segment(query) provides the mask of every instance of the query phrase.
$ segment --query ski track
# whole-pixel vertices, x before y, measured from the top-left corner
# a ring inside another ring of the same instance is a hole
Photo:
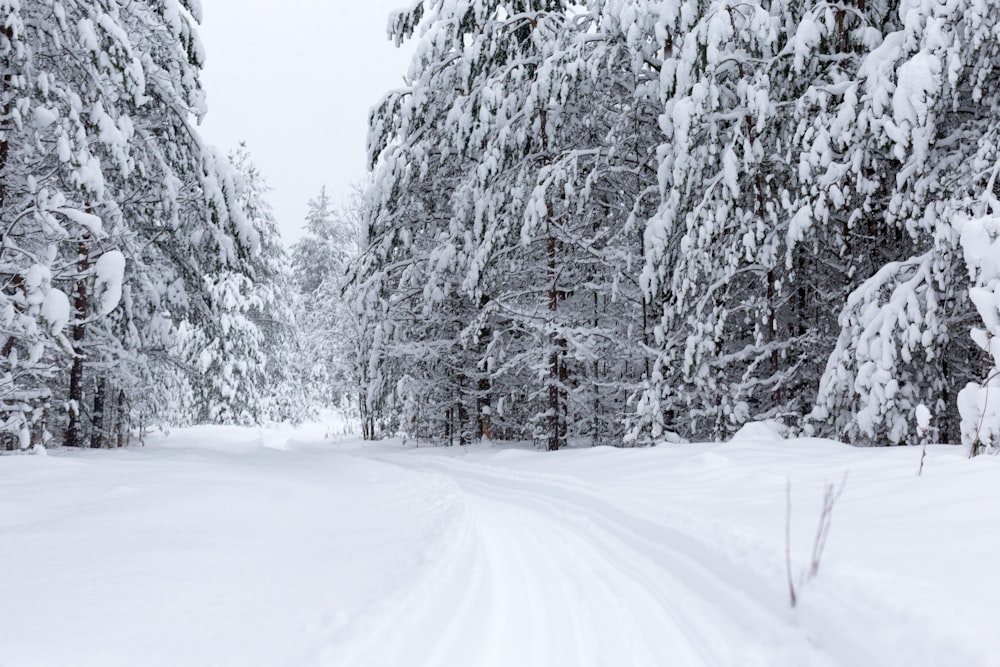
[[[487,465],[444,454],[367,453],[363,457],[447,479],[460,489],[466,520],[462,547],[451,552],[453,561],[439,570],[434,581],[421,586],[434,592],[422,600],[423,618],[415,608],[401,608],[398,622],[387,627],[408,626],[393,640],[402,653],[386,653],[383,664],[434,665],[687,665],[785,667],[841,665],[937,665],[941,655],[951,655],[965,665],[981,662],[962,644],[928,631],[913,642],[909,615],[849,579],[808,589],[796,611],[789,608],[783,570],[777,570],[749,545],[729,544],[718,530],[666,509],[617,496],[613,490],[591,486],[574,477]],[[902,631],[873,634],[863,628],[888,625]]]
[[[326,667],[330,665],[374,667],[413,663],[409,657],[402,663],[393,657],[413,652],[421,636],[409,637],[404,630],[413,626],[412,618],[436,614],[437,597],[443,591],[436,583],[449,575],[474,580],[477,575],[468,568],[478,544],[472,540],[472,526],[467,504],[458,486],[449,477],[403,468],[407,474],[407,492],[396,499],[405,507],[424,517],[431,526],[419,550],[402,558],[386,573],[382,584],[359,609],[355,609],[347,620],[338,619],[328,625],[327,636],[301,656],[288,663],[290,667]],[[382,465],[392,465],[371,457],[351,457]]]
[[[469,665],[631,665],[792,666],[878,663],[858,645],[818,646],[812,634],[795,625],[795,618],[788,610],[782,593],[688,534],[617,505],[604,494],[572,478],[534,473],[526,474],[463,461],[444,455],[390,457],[369,453],[360,456],[450,479],[460,488],[466,520],[445,564],[423,574],[431,579],[412,586],[413,594],[380,626],[385,633],[356,656],[358,664]]]

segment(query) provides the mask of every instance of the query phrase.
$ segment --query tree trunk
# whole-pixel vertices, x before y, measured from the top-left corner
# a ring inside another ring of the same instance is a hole
[[[547,249],[548,307],[550,318],[549,344],[550,348],[549,365],[548,404],[549,425],[548,450],[555,451],[565,444],[565,426],[562,413],[564,409],[564,398],[562,391],[566,377],[566,370],[563,366],[561,351],[566,348],[566,340],[560,338],[556,329],[556,317],[559,299],[557,260],[558,242],[552,231],[555,216],[552,204],[550,200],[547,204],[547,223],[549,230]],[[547,113],[542,109],[540,116],[542,151],[544,155],[544,163],[549,164],[548,149]]]
[[[64,440],[64,447],[83,447],[83,440],[81,424],[81,414],[83,402],[84,358],[85,320],[88,306],[88,295],[85,275],[89,267],[89,250],[85,241],[81,241],[78,246],[79,257],[77,266],[79,273],[76,285],[76,292],[74,302],[74,323],[72,328],[73,354],[73,361],[70,373],[69,398],[69,421]]]
[[[363,440],[371,440],[367,401],[364,392],[358,391],[358,412],[361,423],[362,435]]]
[[[444,429],[443,440],[447,446],[453,446],[453,419],[454,405],[452,404],[445,408],[444,415]],[[450,380],[450,372],[449,375],[449,382]]]
[[[600,370],[600,359],[596,359],[592,365],[593,408],[592,427],[592,446],[596,447],[601,445],[600,429],[601,421]],[[593,297],[593,318],[592,325],[595,331],[599,330],[601,309],[600,306],[600,299],[598,294],[595,290]],[[607,305],[605,302],[605,309]]]
[[[563,445],[563,436],[560,382],[563,374],[561,367],[560,350],[560,342],[556,329],[555,315],[558,308],[558,284],[556,266],[557,240],[551,236],[548,240],[548,277],[549,281],[548,302],[548,307],[550,314],[551,329],[549,333],[550,356],[549,361],[548,405],[549,421],[548,451],[558,450]]]
[[[463,447],[469,443],[468,431],[469,427],[468,421],[468,412],[466,402],[466,378],[463,372],[458,374],[458,399],[456,407],[457,417],[458,444]]]
[[[91,423],[91,448],[99,449],[104,447],[106,442],[105,427],[105,407],[106,377],[101,377],[97,383],[95,390],[93,402],[93,411]]]
[[[13,97],[11,89],[13,74],[9,73],[9,62],[7,72],[0,79],[0,113],[6,121],[4,131],[0,140],[0,208],[6,203],[7,193],[7,167],[10,151],[7,128],[13,124],[11,113],[13,109]],[[9,43],[13,39],[13,28],[5,26],[0,31]],[[3,235],[0,231],[0,248],[3,247]]]
[[[491,390],[492,386],[488,361],[485,357],[492,335],[492,330],[488,325],[484,325],[479,332],[480,363],[483,364],[483,369],[480,373],[477,385],[478,394],[477,399],[478,430],[481,438],[489,441],[492,437],[491,419],[492,413],[491,400],[492,402]],[[488,295],[480,295],[480,312],[485,309],[490,300]]]
[[[116,446],[120,448],[128,444],[128,430],[125,415],[125,405],[126,395],[124,389],[118,391],[117,398],[116,417],[115,421],[117,437]]]

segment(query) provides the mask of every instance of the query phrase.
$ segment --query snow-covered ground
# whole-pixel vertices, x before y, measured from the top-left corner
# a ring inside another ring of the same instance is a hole
[[[411,665],[614,665],[874,665],[1000,665],[1000,531],[1000,458],[967,459],[959,448],[931,447],[920,478],[918,448],[857,449],[822,440],[782,441],[758,427],[725,444],[673,445],[641,450],[585,449],[548,453],[501,447],[423,448],[326,436],[328,428],[320,425],[295,430],[191,429],[151,438],[143,449],[0,457],[0,666],[5,667],[131,667]],[[792,484],[791,556],[796,580],[808,566],[826,481],[838,483],[848,472],[818,576],[801,588],[796,610],[788,602],[785,561],[786,481]]]

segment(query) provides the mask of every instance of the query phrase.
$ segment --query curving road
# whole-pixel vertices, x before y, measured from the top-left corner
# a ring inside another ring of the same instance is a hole
[[[915,449],[857,449],[823,441],[759,441],[636,450],[582,449],[551,454],[496,447],[424,448],[324,437],[324,432],[197,427],[122,452],[55,452],[50,456],[0,457],[0,574],[0,667],[78,667],[422,667],[756,666],[1000,667],[995,617],[1000,581],[989,567],[997,551],[998,491],[996,457],[971,462],[950,447],[931,449],[929,471],[915,476]],[[851,469],[851,482],[834,518],[833,535],[820,574],[802,591],[795,611],[788,606],[784,520],[786,479],[792,481],[794,508],[789,550],[796,577],[808,567],[825,481]]]
[[[692,537],[656,507],[626,504],[606,489],[596,489],[568,476],[518,472],[441,453],[407,457],[361,453],[363,457],[423,475],[428,483],[453,483],[461,507],[439,564],[422,570],[409,598],[397,604],[365,642],[355,642],[347,663],[362,665],[506,665],[552,667],[558,665],[759,665],[763,667],[867,663],[863,647],[839,644],[833,652],[820,646],[787,607],[783,591],[722,552]]]

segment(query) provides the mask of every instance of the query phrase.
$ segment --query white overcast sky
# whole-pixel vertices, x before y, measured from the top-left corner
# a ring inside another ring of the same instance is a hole
[[[206,0],[200,34],[208,57],[202,80],[207,93],[209,112],[200,130],[207,142],[229,151],[245,140],[257,165],[272,188],[269,198],[287,245],[301,236],[307,202],[325,185],[337,204],[347,199],[352,185],[365,175],[365,143],[368,111],[386,91],[402,85],[411,49],[398,50],[385,36],[389,12],[411,4],[406,0]]]

